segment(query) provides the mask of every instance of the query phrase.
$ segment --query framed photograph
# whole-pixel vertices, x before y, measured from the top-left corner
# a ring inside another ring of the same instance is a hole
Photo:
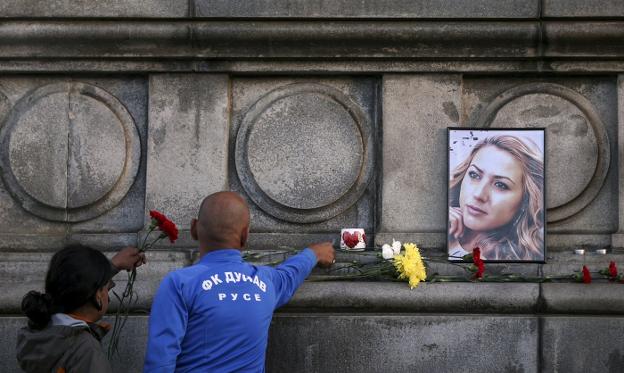
[[[479,247],[482,260],[490,262],[526,262],[545,263],[545,200],[544,169],[545,129],[516,129],[448,128],[448,209],[447,242],[449,261],[464,261],[463,257]]]

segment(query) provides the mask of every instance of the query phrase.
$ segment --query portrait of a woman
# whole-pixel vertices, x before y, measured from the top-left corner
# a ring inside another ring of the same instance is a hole
[[[474,248],[479,247],[483,260],[496,261],[527,261],[540,262],[544,260],[544,130],[497,130],[477,131],[449,129],[449,181],[448,244],[449,260],[461,260],[464,255],[471,253]]]

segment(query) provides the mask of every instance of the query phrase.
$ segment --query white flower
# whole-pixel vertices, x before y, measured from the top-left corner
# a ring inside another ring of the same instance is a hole
[[[400,241],[397,241],[393,239],[392,248],[391,246],[394,255],[399,255],[401,250],[402,245]]]
[[[387,260],[393,258],[395,254],[393,249],[390,245],[386,244],[385,243],[382,247],[382,257]]]

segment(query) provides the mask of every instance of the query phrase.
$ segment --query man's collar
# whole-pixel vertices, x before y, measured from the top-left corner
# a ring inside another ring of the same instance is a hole
[[[227,262],[240,263],[243,261],[242,257],[242,253],[239,249],[224,248],[220,249],[212,250],[206,253],[201,257],[200,262],[205,264],[219,262]]]

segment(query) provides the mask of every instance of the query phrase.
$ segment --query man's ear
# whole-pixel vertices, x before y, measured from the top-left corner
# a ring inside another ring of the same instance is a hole
[[[191,227],[190,231],[192,239],[197,241],[198,240],[197,229],[197,224],[198,220],[194,218],[193,218],[191,222]]]
[[[248,239],[249,233],[249,227],[248,225],[244,227],[242,232],[241,235],[241,239],[240,246],[241,248],[245,248]]]

